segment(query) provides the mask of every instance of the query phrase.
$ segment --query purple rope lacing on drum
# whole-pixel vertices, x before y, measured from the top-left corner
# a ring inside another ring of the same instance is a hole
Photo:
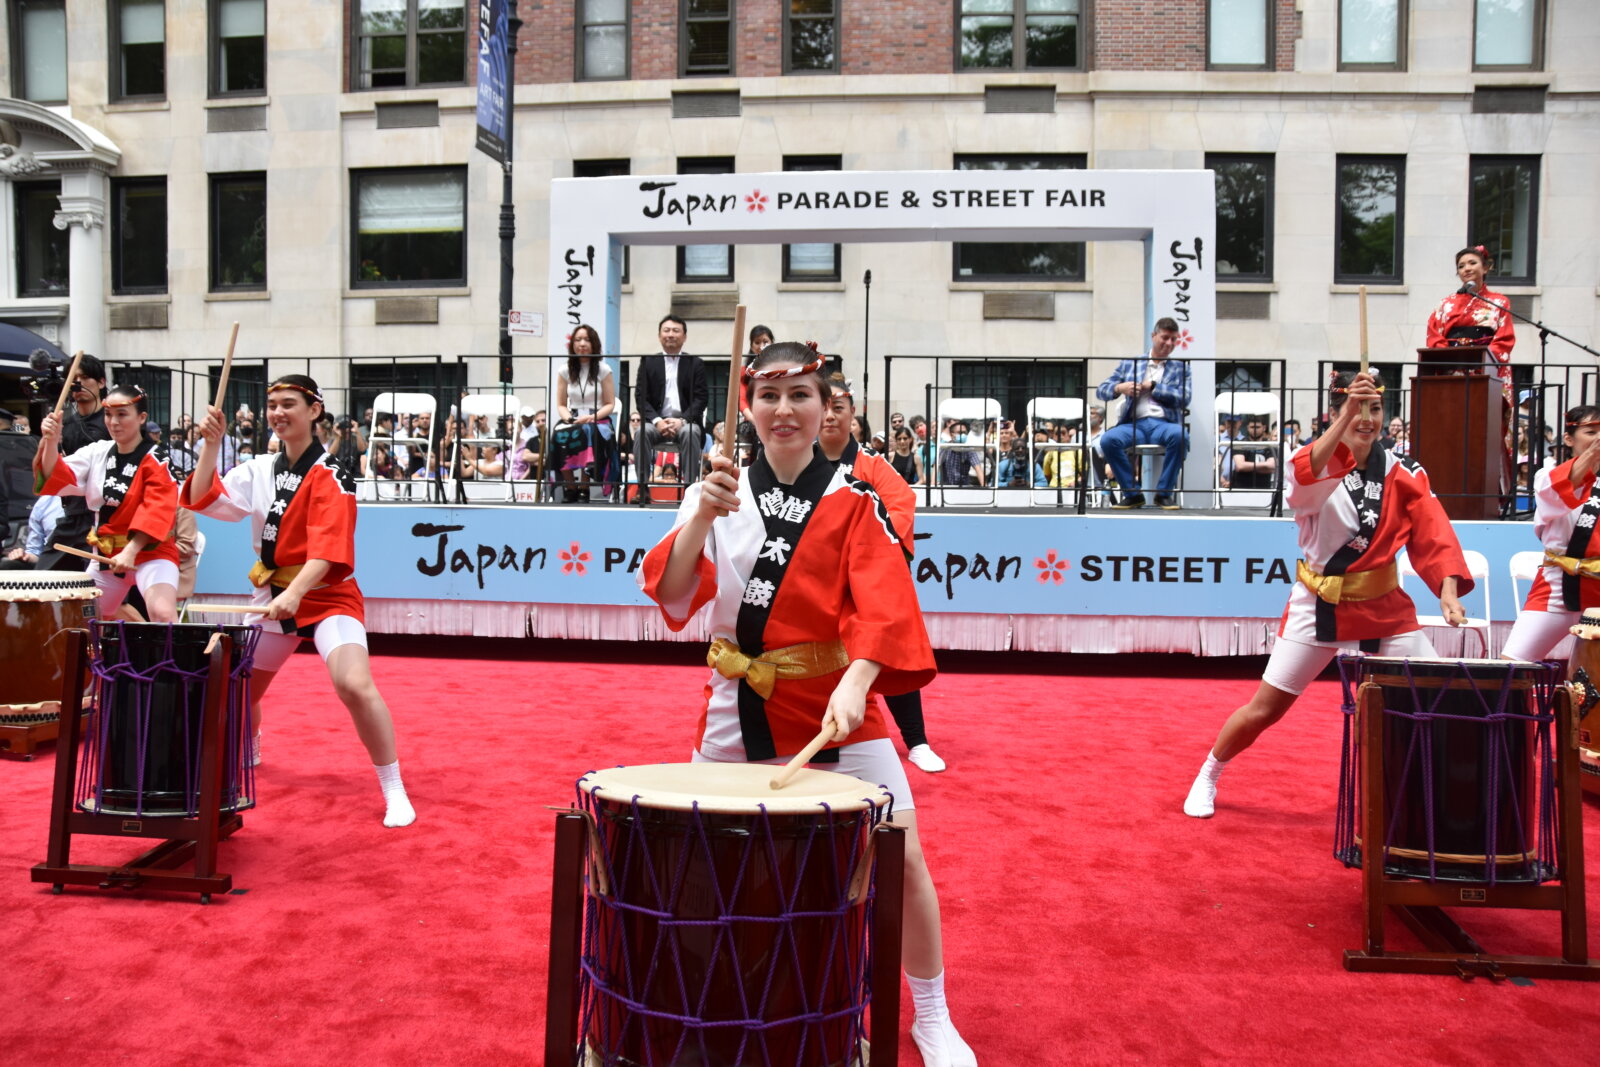
[[[1561,665],[1548,660],[1526,673],[1531,676],[1532,713],[1509,708],[1514,691],[1509,685],[1500,685],[1492,706],[1480,685],[1469,686],[1485,714],[1459,715],[1441,707],[1450,689],[1439,685],[1425,710],[1409,712],[1384,705],[1384,714],[1421,722],[1437,719],[1453,719],[1482,725],[1486,729],[1488,778],[1484,787],[1486,883],[1494,886],[1498,877],[1499,822],[1504,802],[1518,815],[1514,822],[1517,853],[1528,854],[1527,833],[1511,761],[1513,757],[1504,732],[1490,726],[1517,720],[1534,723],[1535,772],[1538,797],[1535,832],[1536,881],[1560,874],[1556,871],[1555,780],[1551,726],[1554,721],[1554,699]],[[1361,680],[1363,656],[1341,656],[1339,662],[1344,712],[1335,855],[1349,867],[1362,862],[1354,841],[1360,804],[1360,765],[1355,757],[1355,684]],[[1429,882],[1437,881],[1438,869],[1434,832],[1437,821],[1434,804],[1432,736],[1428,730],[1414,730],[1411,735],[1399,782],[1390,794],[1384,855],[1392,847],[1407,783],[1414,763],[1420,762],[1424,791],[1424,817],[1427,834]],[[1413,708],[1421,708],[1424,702],[1409,661],[1404,662],[1404,670]],[[1458,660],[1453,666],[1459,677],[1472,681],[1471,668]]]
[[[108,758],[112,696],[123,686],[133,686],[135,726],[135,815],[143,816],[150,722],[157,678],[179,679],[184,689],[184,781],[185,811],[192,816],[199,811],[197,734],[190,719],[190,695],[206,683],[210,664],[193,671],[179,667],[173,653],[171,627],[165,631],[161,659],[141,670],[130,663],[127,623],[123,620],[91,620],[91,671],[93,678],[93,705],[97,710],[95,726],[86,739],[86,756],[81,763],[76,800],[81,803],[93,796],[96,811],[104,810],[105,763]],[[248,738],[236,722],[238,714],[225,715],[225,735],[220,741],[224,754],[223,807],[235,806],[241,798],[254,798],[254,771],[249,759]],[[259,631],[253,628],[234,635],[238,661],[229,670],[229,709],[241,707],[235,701],[242,690],[247,719],[249,682]],[[104,656],[101,639],[113,630],[123,659],[110,664]]]
[[[580,966],[580,1027],[584,1037],[573,1063],[581,1063],[588,1036],[596,1029],[601,1048],[589,1050],[608,1065],[618,1062],[613,1052],[637,1029],[642,1032],[652,1019],[682,1027],[667,1063],[677,1063],[687,1048],[707,1058],[706,1031],[740,1029],[736,1062],[774,1063],[765,1036],[778,1027],[802,1026],[795,1063],[800,1064],[819,1051],[827,1062],[850,1060],[859,1052],[864,1035],[865,1007],[870,1000],[870,926],[876,891],[869,887],[859,933],[850,937],[846,919],[853,909],[845,889],[869,838],[857,830],[842,863],[834,848],[814,848],[822,828],[812,823],[799,848],[790,882],[776,886],[782,903],[775,915],[744,915],[734,912],[757,848],[763,849],[769,873],[781,869],[769,810],[762,804],[740,850],[731,885],[724,889],[721,876],[711,879],[715,917],[702,919],[676,919],[691,856],[698,854],[709,870],[719,870],[699,805],[694,803],[669,879],[664,881],[645,853],[643,812],[637,796],[631,798],[626,825],[605,819],[593,793],[585,793],[580,780],[577,801],[593,819],[600,838],[598,858],[613,889],[609,898],[586,893]],[[842,1008],[825,1012],[819,1007],[829,999],[831,971],[815,991],[800,980],[801,1010],[772,1020],[764,1016],[779,971],[791,969],[801,979],[801,962],[793,925],[797,919],[832,919],[828,954],[841,953],[850,985]],[[759,994],[752,1000],[742,983],[734,983],[739,1018],[709,1020],[703,1017],[711,997],[730,993],[712,983],[724,958],[737,963],[734,928],[739,922],[779,926],[778,939],[762,969]],[[639,975],[624,937],[610,936],[611,958],[600,960],[596,941],[606,914],[647,917],[656,921],[656,935],[644,973]],[[676,932],[688,927],[715,931],[704,985],[692,996]],[[820,910],[798,908],[798,893],[816,854],[832,868],[825,873],[840,889],[835,906]],[[676,1011],[646,1004],[643,997],[670,963]],[[811,1041],[825,1038],[824,1024],[848,1017],[853,1020],[845,1048],[809,1050]],[[644,878],[648,903],[617,900],[618,888],[627,884],[637,870]],[[609,1032],[605,1003],[626,1009],[620,1032]],[[862,815],[868,833],[887,814],[869,802]],[[644,1039],[647,1062],[655,1063],[654,1044]],[[832,821],[832,809],[823,803],[823,821]]]

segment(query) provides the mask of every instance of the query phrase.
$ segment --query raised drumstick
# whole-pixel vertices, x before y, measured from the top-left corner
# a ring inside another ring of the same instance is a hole
[[[80,349],[75,352],[70,369],[67,374],[64,384],[54,408],[53,412],[59,422],[63,410],[79,370],[84,351]]]
[[[1359,347],[1360,371],[1364,374],[1368,373],[1369,368],[1368,324],[1367,311],[1367,287],[1363,285],[1358,289],[1359,297],[1358,301],[1359,313]]]
[[[722,444],[722,454],[731,461],[736,453],[736,439],[740,416],[739,402],[742,382],[743,356],[743,339],[746,310],[745,305],[737,305],[735,314],[728,389],[724,425],[724,436]]]
[[[116,566],[116,561],[109,557],[85,550],[80,549],[61,543],[55,543],[51,546],[56,550],[71,555],[100,563],[107,566]]]
[[[834,737],[835,727],[830,724],[824,726],[815,738],[788,762],[770,782],[771,790],[781,790],[797,772],[803,767]]]
[[[235,320],[232,324],[224,362],[220,373],[213,405],[220,411],[225,400],[235,346],[239,330],[239,322]]]
[[[265,606],[255,605],[215,604],[204,604],[190,603],[185,606],[185,612],[224,613],[246,614],[253,615],[258,614],[263,615],[267,613],[269,608]]]

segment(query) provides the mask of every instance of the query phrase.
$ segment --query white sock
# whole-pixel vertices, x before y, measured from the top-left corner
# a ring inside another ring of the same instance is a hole
[[[411,824],[415,819],[416,815],[407,795],[401,779],[399,760],[387,765],[374,765],[386,803],[386,813],[383,821],[386,827],[401,827]]]
[[[252,767],[261,765],[261,736],[259,732],[252,737],[251,744],[251,765]]]
[[[911,991],[915,1010],[911,1034],[923,1057],[925,1067],[976,1067],[976,1056],[956,1030],[950,1018],[944,990],[944,972],[931,979],[920,979],[907,974],[906,978]]]
[[[1200,773],[1208,778],[1211,782],[1215,783],[1229,762],[1217,759],[1213,751],[1209,753],[1207,759],[1203,765]]]
[[[1193,784],[1184,804],[1184,814],[1197,818],[1208,818],[1214,815],[1214,805],[1218,780],[1228,761],[1217,760],[1213,751],[1208,756]]]

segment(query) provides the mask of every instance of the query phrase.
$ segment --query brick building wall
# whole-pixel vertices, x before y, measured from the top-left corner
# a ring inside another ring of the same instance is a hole
[[[1296,0],[1276,0],[1275,39],[1275,69],[1279,71],[1292,72],[1295,68],[1296,44],[1301,34],[1301,15],[1296,9]]]
[[[1206,65],[1206,0],[1119,0],[1095,4],[1093,9],[1090,69],[1139,71],[1152,70],[1183,71],[1204,70]]]
[[[783,72],[783,24],[782,20],[784,4],[735,0],[735,9],[737,50],[735,62],[735,73],[742,77],[758,77],[781,76]]]
[[[842,41],[841,72],[847,74],[890,74],[945,73],[954,69],[954,14],[951,0],[838,0],[842,4],[840,29]]]

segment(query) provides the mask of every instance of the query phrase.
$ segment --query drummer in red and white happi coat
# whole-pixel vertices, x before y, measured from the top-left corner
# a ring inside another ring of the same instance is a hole
[[[90,564],[99,591],[98,612],[102,618],[113,618],[136,583],[153,622],[175,622],[179,555],[174,533],[179,487],[168,466],[165,447],[148,439],[143,432],[149,409],[146,394],[138,386],[126,385],[111,389],[103,404],[105,424],[112,439],[94,442],[64,457],[60,456],[61,422],[54,412],[44,418],[34,464],[37,492],[42,495],[81,496],[96,516],[87,542],[96,552],[114,560],[114,565]]]
[[[687,491],[672,530],[646,555],[639,582],[675,631],[708,605],[714,639],[707,661],[716,668],[706,686],[693,760],[783,763],[830,726],[833,739],[813,763],[885,785],[894,797],[894,822],[907,828],[903,962],[917,1010],[911,1031],[929,1067],[973,1067],[977,1060],[950,1020],[944,997],[944,971],[938,898],[920,845],[910,789],[873,694],[906,692],[926,685],[937,673],[903,546],[877,493],[828,461],[815,444],[829,390],[820,357],[798,342],[768,345],[747,367],[748,403],[762,449],[744,472],[718,454],[712,473]]]
[[[1427,321],[1426,344],[1431,348],[1465,345],[1487,346],[1502,383],[1503,396],[1509,403],[1512,393],[1511,353],[1516,341],[1513,317],[1508,313],[1509,298],[1486,288],[1486,273],[1494,264],[1483,245],[1461,249],[1455,256],[1456,272],[1462,287],[1444,298]]]
[[[1329,404],[1335,415],[1325,434],[1297,451],[1285,471],[1287,501],[1294,510],[1302,559],[1271,656],[1256,694],[1226,721],[1186,800],[1184,813],[1202,819],[1213,815],[1217,781],[1224,766],[1287,712],[1301,693],[1340,650],[1432,659],[1436,653],[1419,626],[1414,603],[1400,586],[1396,558],[1405,548],[1417,573],[1440,598],[1441,615],[1454,627],[1466,619],[1459,597],[1474,586],[1452,527],[1421,466],[1378,445],[1383,425],[1383,397],[1372,376],[1364,374],[1336,376]]]
[[[1600,498],[1596,475],[1600,467],[1600,407],[1584,405],[1567,411],[1564,444],[1573,458],[1553,468],[1539,471],[1534,480],[1535,532],[1544,547],[1545,562],[1530,584],[1527,598],[1502,651],[1503,658],[1520,661],[1538,661],[1547,658],[1570,634],[1570,627],[1578,622],[1584,609],[1600,608],[1600,543],[1594,535],[1600,517]]]
[[[282,443],[280,451],[239,464],[218,481],[215,468],[226,423],[222,411],[212,406],[199,428],[204,440],[195,470],[182,489],[182,506],[223,521],[251,520],[253,543],[259,557],[249,576],[256,604],[268,608],[257,647],[252,682],[255,762],[260,763],[261,697],[304,637],[312,639],[374,765],[386,803],[384,826],[408,826],[416,817],[401,780],[392,716],[372,678],[364,624],[364,599],[354,579],[356,506],[352,474],[339,466],[314,436],[313,428],[322,415],[323,401],[315,381],[303,375],[284,375],[267,388],[267,422]]]

